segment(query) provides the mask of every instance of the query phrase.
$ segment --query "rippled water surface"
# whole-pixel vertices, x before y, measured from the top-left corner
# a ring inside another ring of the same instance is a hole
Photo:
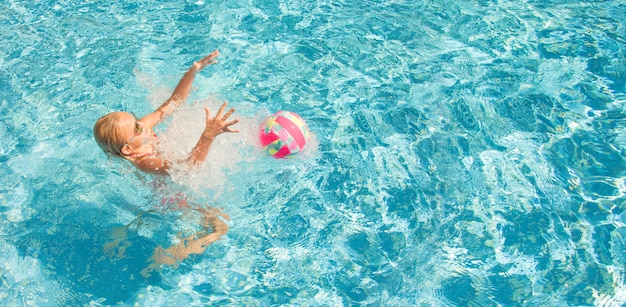
[[[354,306],[621,306],[626,304],[626,35],[626,3],[622,1],[191,1],[179,2],[59,1],[5,1],[0,4],[0,245],[0,302],[9,306],[139,305]],[[165,180],[138,173],[125,163],[105,156],[92,138],[94,120],[115,109],[145,115],[166,99],[189,64],[215,49],[220,49],[219,63],[199,73],[189,100],[162,128],[163,150],[182,155],[195,141],[203,123],[203,105],[215,109],[223,100],[238,109],[240,134],[221,135],[210,153],[210,161],[197,174],[177,171]],[[196,207],[219,207],[230,217],[228,234],[201,253],[146,277],[140,274],[156,246],[169,246],[197,229],[197,220],[170,206],[182,194]],[[272,160],[257,148],[254,128],[264,116],[282,109],[299,113],[313,132],[308,150],[293,160]]]

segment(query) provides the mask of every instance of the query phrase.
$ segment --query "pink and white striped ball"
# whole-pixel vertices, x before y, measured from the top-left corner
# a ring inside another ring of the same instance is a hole
[[[265,119],[259,130],[259,139],[263,148],[274,158],[290,158],[302,151],[308,141],[309,131],[305,122],[300,116],[293,112],[287,111],[279,111]]]

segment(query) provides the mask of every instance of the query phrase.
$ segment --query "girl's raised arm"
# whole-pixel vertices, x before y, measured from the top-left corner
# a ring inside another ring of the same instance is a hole
[[[176,87],[170,98],[167,100],[155,111],[142,118],[141,122],[145,123],[151,130],[154,125],[159,123],[162,119],[171,114],[173,108],[183,103],[187,98],[191,89],[196,73],[200,71],[209,65],[217,63],[216,59],[219,55],[219,51],[217,49],[202,59],[194,63],[183,76]]]

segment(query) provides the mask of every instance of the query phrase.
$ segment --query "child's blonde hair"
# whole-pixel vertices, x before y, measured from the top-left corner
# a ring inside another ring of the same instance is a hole
[[[119,119],[121,112],[115,112],[106,115],[97,120],[94,126],[94,137],[99,146],[105,153],[120,157],[123,157],[122,149],[126,144],[127,140],[122,137],[123,133],[121,132]]]

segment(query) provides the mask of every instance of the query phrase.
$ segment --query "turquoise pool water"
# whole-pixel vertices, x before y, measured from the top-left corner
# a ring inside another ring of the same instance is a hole
[[[6,306],[82,306],[87,305],[194,306],[621,306],[626,304],[626,92],[626,3],[622,1],[224,1],[138,2],[72,1],[7,1],[0,3],[0,183],[0,301]],[[220,49],[219,63],[200,73],[189,101],[161,131],[167,151],[180,154],[193,141],[202,125],[201,106],[214,107],[225,100],[238,109],[240,134],[221,137],[207,165],[198,173],[175,172],[169,181],[143,175],[114,159],[107,159],[92,138],[94,120],[110,111],[126,110],[142,116],[165,100],[188,65],[215,49]],[[169,207],[167,200],[182,193],[196,206],[220,207],[231,217],[229,234],[202,253],[147,277],[140,274],[156,246],[168,246],[195,229],[198,220]],[[295,160],[277,161],[263,155],[254,142],[254,127],[264,115],[283,109],[299,113],[307,122],[313,134],[309,150]]]

